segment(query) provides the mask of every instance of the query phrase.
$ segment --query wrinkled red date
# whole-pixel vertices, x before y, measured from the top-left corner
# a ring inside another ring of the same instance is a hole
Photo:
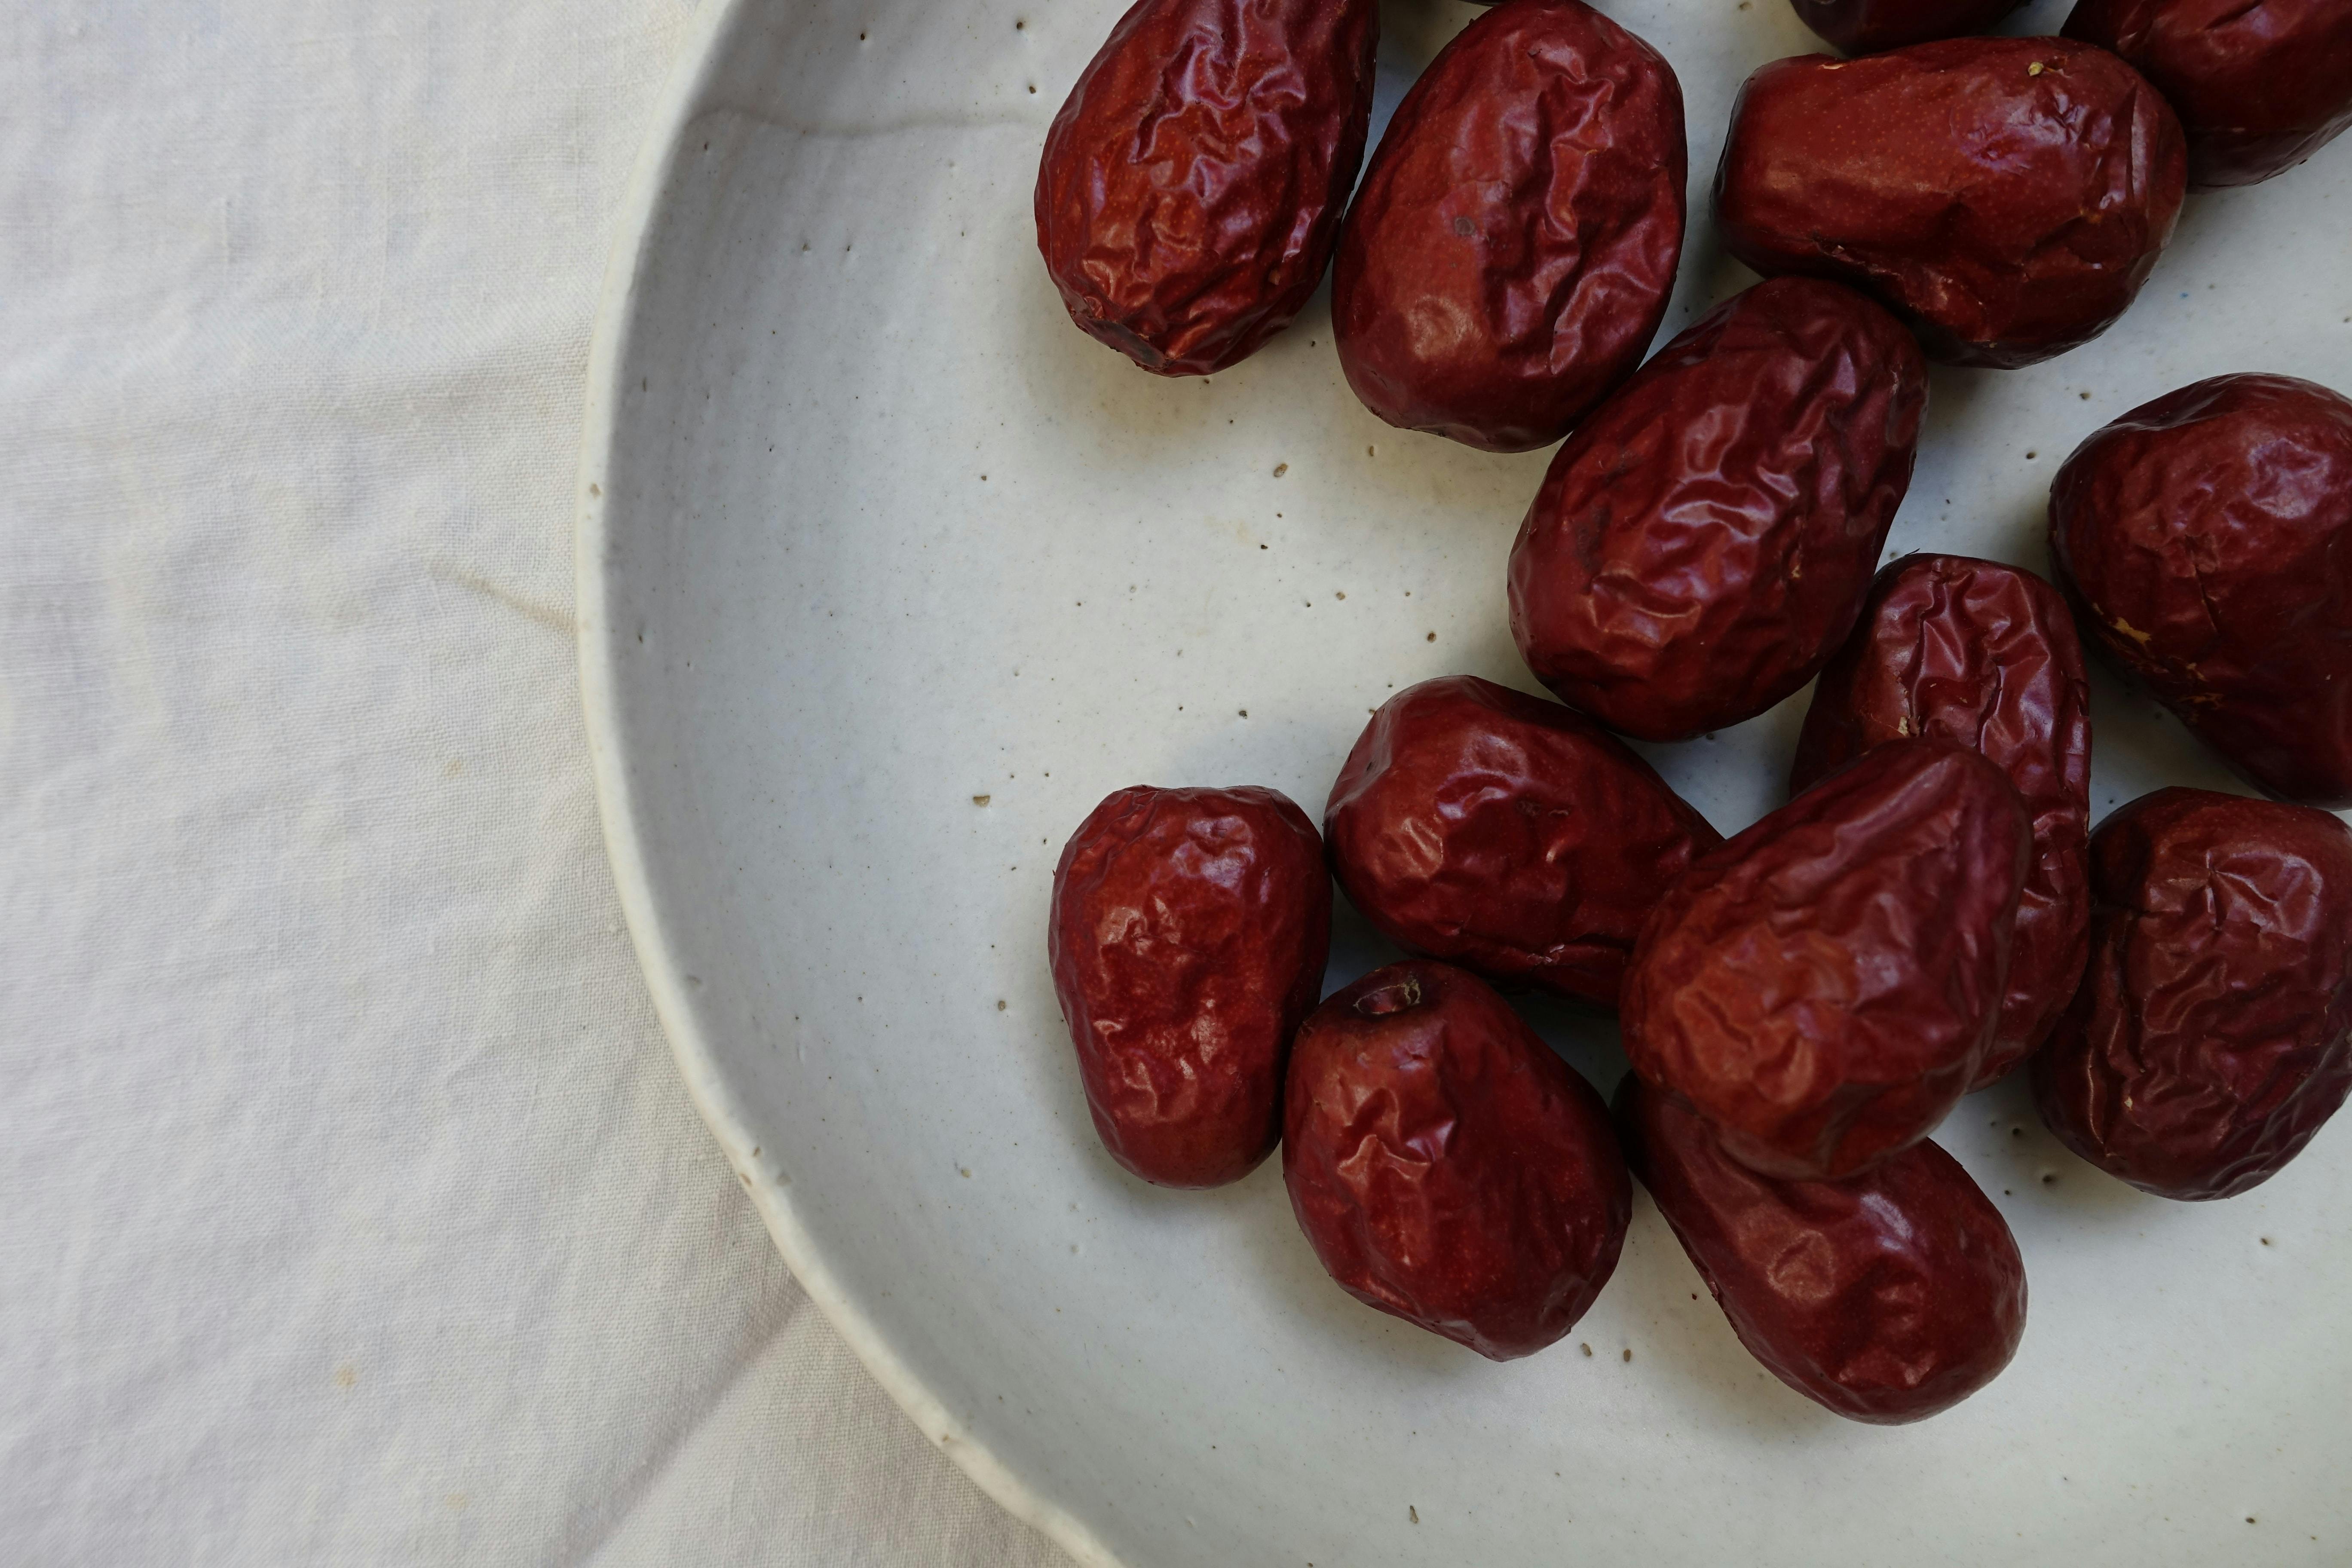
[[[2022,0],[1790,0],[1798,18],[1817,36],[1849,55],[1868,54],[1937,39],[1986,32],[2022,4]]]
[[[1148,370],[1170,375],[1212,374],[1246,358],[1291,321],[1317,289],[1329,261],[1368,133],[1378,29],[1376,0],[1142,0],[1122,18],[1072,90],[1048,132],[1034,200],[1040,248],[1074,322]]]
[[[2051,490],[2050,539],[2058,577],[2097,642],[2247,780],[2278,798],[2333,808],[2352,807],[2352,402],[2320,385],[2284,376],[2245,374],[2200,381],[2139,407],[2090,437],[2063,464]]]
[[[1614,1105],[1627,1156],[1745,1346],[1783,1383],[1837,1414],[1860,1422],[1895,1426],[1946,1410],[1989,1384],[2015,1355],[2026,1322],[2027,1289],[2021,1258],[2006,1221],[1958,1163],[1931,1141],[1915,1144],[1864,1175],[1842,1183],[1783,1182],[1760,1176],[1724,1155],[1701,1119],[1629,1073]]]
[[[1988,1049],[2004,991],[2014,920],[2032,837],[2024,806],[2003,773],[1978,752],[1932,738],[1886,743],[1701,858],[1654,910],[1639,938],[1622,995],[1622,1039],[1629,1059],[1645,1079],[1690,1101],[1740,1163],[1786,1179],[1838,1180],[1862,1173],[1926,1137],[1970,1086]]]
[[[1560,447],[1519,532],[1508,565],[1512,633],[1531,671],[1566,701],[1622,731],[1651,740],[1684,739],[1754,716],[1799,689],[1830,657],[1859,612],[1888,528],[1908,485],[1927,387],[1925,365],[1909,334],[1885,310],[1850,289],[1814,279],[1771,279],[1732,299],[1674,340]]]
[[[2338,817],[2314,809],[2184,788],[2165,788],[2131,803],[2106,819],[2092,841],[2093,947],[2085,983],[2032,1070],[2042,1120],[2063,1142],[2101,1169],[2151,1194],[2183,1200],[2229,1198],[2267,1180],[2301,1152],[2352,1090],[2352,832]]]
[[[1576,0],[1507,0],[1465,27],[1408,90],[1373,155],[1348,218],[1333,275],[1336,343],[1348,381],[1369,408],[1392,425],[1444,435],[1484,449],[1515,452],[1550,444],[1634,368],[1664,314],[1684,236],[1686,153],[1681,90],[1670,65],[1645,43]]]
[[[1328,956],[1331,895],[1319,840],[1307,816],[1287,798],[1266,788],[1170,789],[1134,786],[1108,796],[1071,837],[1055,873],[1049,926],[1049,963],[1097,1131],[1114,1159],[1143,1180],[1172,1187],[1212,1187],[1244,1175],[1270,1152],[1280,1131],[1282,1083],[1291,1037],[1318,998]]]
[[[1528,1355],[1558,1341],[1589,1308],[1615,1268],[1630,1216],[1631,1183],[1602,1100],[1489,987],[1467,972],[1420,959],[1380,968],[1327,999],[1298,1031],[1286,1090],[1283,1170],[1295,1216],[1326,1269],[1349,1295],[1497,1360]]]
[[[2006,1074],[2041,1043],[2076,990],[2087,951],[2090,731],[2086,674],[2074,622],[2059,592],[2031,573],[1990,561],[1918,553],[1882,570],[1855,631],[1821,674],[1800,740],[1790,784],[1797,795],[1878,744],[1910,736],[1938,737],[1979,752],[2008,773],[2032,818],[2033,848],[2017,914],[2006,994],[1991,1045],[1972,1088],[1984,1088]]]
[[[1635,934],[1662,890],[1721,837],[1622,742],[1565,708],[1471,676],[1423,681],[1381,707],[1352,750],[1330,795],[1323,831],[1339,885],[1376,928],[1401,945],[1465,966],[1497,984],[1524,984],[1613,1008]]]
[[[2177,118],[2146,80],[2105,51],[2063,38],[1950,38],[1846,62],[1813,55],[1764,65],[1743,85],[1715,184],[1717,221],[1727,249],[1761,273],[1826,275],[1865,288],[1908,318],[1931,357],[1962,364],[2011,368],[2046,359],[2098,335],[2129,306],[2171,235],[2186,185],[2185,147]]]
[[[2210,188],[2260,183],[2302,162],[2352,124],[2352,7],[2335,0],[2081,0],[2063,25],[2063,34],[2111,50],[2141,72],[2162,92],[2182,120],[2188,141],[2189,182],[2193,187]]]

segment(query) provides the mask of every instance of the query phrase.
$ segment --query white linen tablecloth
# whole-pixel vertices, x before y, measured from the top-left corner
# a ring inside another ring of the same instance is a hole
[[[584,757],[571,627],[572,479],[591,316],[626,175],[694,7],[688,0],[212,1],[181,5],[50,0],[0,14],[0,1562],[48,1564],[397,1562],[1042,1565],[1066,1561],[956,1474],[868,1379],[790,1278],[684,1096],[646,1002],[607,876]]]

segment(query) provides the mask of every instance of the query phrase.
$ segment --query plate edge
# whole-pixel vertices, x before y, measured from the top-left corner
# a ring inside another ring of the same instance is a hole
[[[650,126],[628,180],[595,310],[584,393],[581,457],[575,478],[575,622],[581,698],[593,779],[608,864],[643,977],[690,1100],[740,1178],[780,1254],[800,1283],[866,1369],[925,1436],[997,1504],[1045,1535],[1087,1568],[1130,1568],[1074,1515],[1041,1496],[967,1430],[909,1368],[838,1280],[793,1210],[788,1189],[748,1157],[753,1144],[740,1108],[718,1070],[670,950],[636,829],[636,805],[622,754],[604,568],[608,500],[601,484],[612,453],[620,398],[615,379],[630,347],[637,284],[648,243],[666,205],[665,177],[716,69],[720,49],[762,0],[705,0],[650,116]]]

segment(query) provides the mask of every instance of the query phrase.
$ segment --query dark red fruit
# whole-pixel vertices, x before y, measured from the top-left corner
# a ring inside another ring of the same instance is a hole
[[[1849,55],[1868,54],[1934,40],[1986,32],[2021,5],[2023,0],[1790,0],[1799,20],[1822,39]]]
[[[1857,627],[1817,680],[1790,779],[1796,795],[1879,744],[1914,735],[1938,738],[1977,750],[2004,770],[2025,804],[2032,824],[2033,849],[2017,914],[2006,995],[1990,1049],[1972,1087],[1984,1088],[2008,1073],[2041,1043],[2076,990],[2087,952],[2090,742],[2087,681],[2080,643],[2063,599],[2047,582],[2020,568],[1964,557],[1917,553],[1882,570]]]
[[[1376,0],[1142,0],[1125,15],[1076,83],[1047,133],[1034,203],[1041,252],[1074,322],[1148,370],[1170,375],[1211,374],[1244,359],[1286,325],[1314,293],[1328,264],[1368,133],[1379,19]]]
[[[2107,1173],[2157,1195],[2187,1200],[2231,1197],[2267,1180],[2302,1151],[2352,1091],[2352,828],[2320,810],[2183,788],[2168,788],[2139,798],[2108,817],[2092,840],[2093,941],[2086,981],[2032,1069],[2036,1100],[2045,1123],[2071,1148]]]
[[[1613,1008],[1636,933],[1660,893],[1721,837],[1642,760],[1597,726],[1560,706],[1468,676],[1428,680],[1398,694],[1381,708],[1352,749],[1326,807],[1325,841],[1341,889],[1377,928],[1399,944],[1466,967],[1497,984],[1523,984]]]
[[[1629,1073],[1618,1091],[1615,1110],[1628,1157],[1746,1348],[1783,1383],[1839,1415],[1870,1424],[1897,1425],[1937,1415],[1979,1390],[2008,1366],[2021,1341],[2028,1291],[2021,1257],[2006,1221],[1958,1163],[1931,1141],[1916,1143],[1863,1175],[1840,1183],[1778,1181],[1759,1175],[1724,1154],[1699,1117]]]
[[[1631,1184],[1603,1101],[1484,983],[1459,969],[1416,959],[1379,969],[1329,997],[1300,1028],[1288,1071],[1283,1154],[1284,1177],[1299,1226],[1333,1279],[1358,1299],[1499,1361],[1530,1354],[1559,1340],[1589,1308],[1615,1268],[1630,1215]]]
[[[1966,1091],[1985,1058],[2005,989],[2014,918],[2032,840],[2025,809],[2002,772],[1974,751],[1917,738],[1885,744],[1704,857],[1661,901],[1643,931],[1623,990],[1622,1037],[1630,1060],[1645,1079],[1685,1099],[1711,1123],[1731,1156],[1761,1173],[1790,1179],[1835,1181],[1861,1173],[1924,1139]]]
[[[1317,1000],[1328,956],[1331,897],[1318,836],[1303,812],[1281,794],[1262,788],[1171,789],[1134,786],[1108,796],[1071,837],[1055,873],[1048,959],[1097,1132],[1114,1159],[1135,1174],[1160,1185],[1205,1188],[1239,1178],[1264,1159],[1280,1134],[1282,1082],[1292,1035]]]

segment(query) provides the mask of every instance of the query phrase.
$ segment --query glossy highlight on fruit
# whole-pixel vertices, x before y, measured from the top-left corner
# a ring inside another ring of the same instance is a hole
[[[2014,919],[2032,841],[2025,808],[2004,773],[1977,752],[1929,738],[1884,744],[1701,858],[1655,908],[1639,940],[1622,998],[1622,1042],[1631,1063],[1647,1081],[1690,1102],[1737,1161],[1764,1174],[1800,1180],[1840,1180],[1864,1173],[1925,1138],[1966,1092],[1985,1058],[2005,989]]]
[[[1603,1102],[1487,985],[1464,970],[1416,959],[1380,968],[1327,999],[1299,1030],[1288,1070],[1283,1149],[1284,1177],[1299,1226],[1332,1279],[1357,1299],[1499,1361],[1530,1354],[1559,1340],[1587,1310],[1614,1269],[1631,1214],[1631,1182]]]
[[[1379,18],[1376,0],[1140,0],[1119,22],[1071,91],[1047,134],[1034,200],[1040,250],[1074,322],[1148,370],[1168,375],[1207,374],[1245,359],[1289,322],[1315,291],[1329,262],[1369,131]]]
[[[1769,279],[1727,301],[1673,341],[1560,447],[1520,529],[1508,566],[1512,635],[1532,672],[1566,702],[1624,733],[1656,741],[1687,738],[1755,716],[1799,689],[1830,657],[1859,613],[1888,529],[1908,486],[1927,388],[1926,366],[1912,338],[1890,314],[1852,289],[1815,279]]]
[[[1937,1415],[1985,1386],[2011,1362],[2024,1330],[2028,1290],[2020,1250],[2001,1215],[1958,1163],[1931,1141],[1914,1144],[1866,1173],[1841,1183],[1775,1181],[1748,1170],[1722,1152],[1701,1119],[1629,1073],[1617,1092],[1615,1110],[1628,1158],[1748,1352],[1788,1385],[1843,1417],[1872,1424],[1898,1425]]]
[[[2352,401],[2310,381],[2243,374],[2203,380],[2137,408],[2086,439],[2060,468],[2050,495],[2050,542],[2057,577],[2098,644],[2250,783],[2280,799],[2337,809],[2352,805]]]
[[[1114,1160],[1145,1181],[1173,1187],[1208,1187],[1238,1179],[1265,1157],[1280,1132],[1282,1084],[1292,1036],[1318,998],[1328,952],[1331,894],[1318,837],[1304,812],[1282,795],[1264,788],[1174,789],[1132,786],[1105,798],[1073,834],[1055,869],[1049,924],[1049,963],[1097,1131]]]
[[[2102,49],[2061,37],[1945,39],[1846,62],[1814,55],[1772,62],[1753,72],[1741,89],[1714,186],[1719,230],[1730,253],[1766,276],[1793,273],[1835,278],[1866,289],[1907,318],[1930,358],[1960,364],[2011,368],[2044,360],[2097,336],[2130,305],[2171,236],[2186,186],[2186,148],[2176,115],[2144,78]]]
[[[1858,626],[1818,679],[1790,776],[1796,795],[1877,745],[1911,736],[1935,737],[1972,748],[2003,769],[2024,802],[2032,821],[2033,847],[2016,920],[2006,994],[1991,1047],[1972,1087],[1984,1088],[2004,1076],[2041,1043],[2075,992],[2086,956],[2089,900],[2087,855],[2091,741],[2087,680],[2080,642],[2063,598],[2050,584],[2023,569],[1967,557],[1916,553],[1891,563],[1879,574]]]
[[[1634,368],[1664,317],[1684,239],[1686,161],[1682,91],[1669,64],[1647,44],[1577,0],[1506,0],[1465,27],[1408,90],[1371,158],[1348,217],[1334,273],[1334,328],[1341,365],[1359,398],[1390,425],[1443,435],[1486,450],[1518,451],[1550,444]]]
[[[1593,723],[1556,704],[1469,676],[1426,680],[1395,695],[1378,710],[1349,753],[1325,810],[1325,842],[1340,887],[1380,931],[1401,945],[1465,967],[1499,984],[1522,984],[1613,1008],[1633,939],[1659,895],[1721,837],[1640,758]]]
[[[2032,1069],[2035,1100],[2046,1124],[2069,1147],[2107,1173],[2156,1195],[2191,1201],[2234,1196],[2267,1180],[2301,1152],[2352,1091],[2352,827],[2324,811],[2191,789],[2167,788],[2137,799],[2109,816],[2093,838],[2093,948],[2084,984]]]
[[[2142,73],[2163,93],[2181,119],[2188,139],[2189,183],[2194,189],[2257,184],[2301,163],[2352,124],[2352,7],[2335,0],[2080,0],[2063,25],[2064,35],[2109,49]]]
[[[1799,19],[1820,37],[1849,55],[1869,54],[1933,40],[1986,32],[2021,5],[2023,0],[1790,0]]]

